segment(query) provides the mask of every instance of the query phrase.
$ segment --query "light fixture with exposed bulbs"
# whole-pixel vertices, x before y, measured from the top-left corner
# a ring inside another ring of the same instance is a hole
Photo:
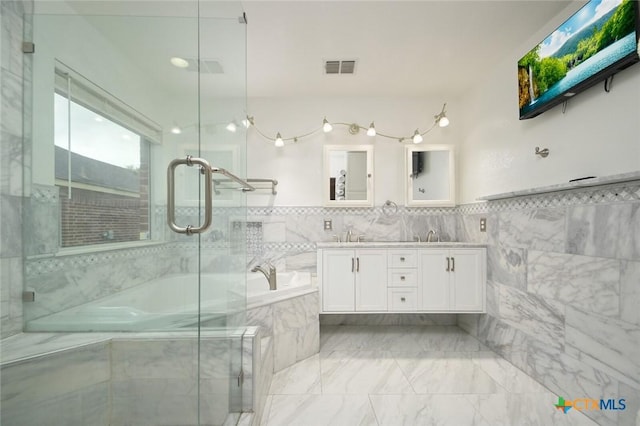
[[[321,130],[325,133],[331,132],[336,125],[344,126],[348,128],[349,132],[354,135],[359,133],[362,130],[366,130],[366,134],[371,137],[377,136],[395,140],[401,143],[410,141],[416,144],[423,142],[423,137],[437,126],[441,127],[445,127],[449,125],[449,120],[446,116],[446,102],[442,108],[441,112],[434,116],[434,121],[431,126],[426,131],[421,132],[417,128],[411,136],[402,137],[385,134],[378,132],[373,121],[367,128],[356,123],[335,122],[331,122],[324,116],[321,126],[307,133],[290,137],[283,138],[280,132],[277,133],[275,138],[266,134],[256,127],[254,118],[247,116],[242,122],[245,127],[252,127],[265,139],[274,143],[275,147],[283,147],[287,141],[297,142],[301,139],[309,136]]]
[[[326,116],[323,120],[323,131],[326,133],[331,132],[333,128],[333,126],[327,121]]]
[[[435,120],[435,124],[436,123],[441,127],[447,127],[449,124],[449,120],[446,116],[446,110],[445,112],[446,107],[446,103],[445,103],[441,112],[438,114],[434,116]]]
[[[275,147],[283,147],[284,145],[284,141],[280,133],[278,132],[276,136],[275,141],[274,143]]]
[[[366,132],[368,136],[376,136],[377,133],[375,127],[374,122],[371,122],[370,126],[369,127]]]
[[[235,133],[237,129],[237,125],[234,119],[233,121],[229,122],[226,127],[227,130],[233,133]]]
[[[179,57],[171,57],[170,60],[171,64],[179,68],[187,68],[189,67],[189,63],[186,59]]]

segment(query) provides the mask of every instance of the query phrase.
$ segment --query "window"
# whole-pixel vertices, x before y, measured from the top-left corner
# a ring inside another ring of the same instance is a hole
[[[150,238],[149,162],[151,141],[140,132],[124,126],[112,119],[113,115],[99,110],[100,105],[107,105],[107,102],[81,102],[90,98],[81,94],[90,93],[95,96],[96,92],[88,92],[86,83],[82,86],[66,74],[66,90],[63,84],[58,84],[54,98],[55,185],[59,187],[60,201],[60,243],[62,247],[74,247],[110,243],[146,240]],[[135,117],[127,117],[134,122]],[[123,109],[117,109],[123,115]]]

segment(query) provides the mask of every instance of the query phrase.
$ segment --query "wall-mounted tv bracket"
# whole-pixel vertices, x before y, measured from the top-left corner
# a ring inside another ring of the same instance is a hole
[[[610,75],[612,76],[607,77],[604,81],[604,88],[605,92],[609,93],[611,89],[614,76],[614,74]]]

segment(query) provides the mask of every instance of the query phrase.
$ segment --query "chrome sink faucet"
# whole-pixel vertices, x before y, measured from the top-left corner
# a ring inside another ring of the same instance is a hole
[[[433,237],[437,238],[437,242],[440,242],[440,237],[437,231],[433,230],[430,230],[427,235],[426,242],[434,242],[432,241],[432,237]]]
[[[260,272],[264,275],[267,280],[269,284],[269,290],[276,290],[277,288],[276,268],[269,262],[266,263],[267,269],[263,266],[257,266],[252,269],[251,268],[251,272]]]

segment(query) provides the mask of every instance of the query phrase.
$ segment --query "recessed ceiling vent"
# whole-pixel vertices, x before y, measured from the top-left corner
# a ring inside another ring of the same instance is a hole
[[[325,74],[354,74],[355,70],[356,60],[346,60],[342,61],[336,60],[330,60],[325,62]]]

